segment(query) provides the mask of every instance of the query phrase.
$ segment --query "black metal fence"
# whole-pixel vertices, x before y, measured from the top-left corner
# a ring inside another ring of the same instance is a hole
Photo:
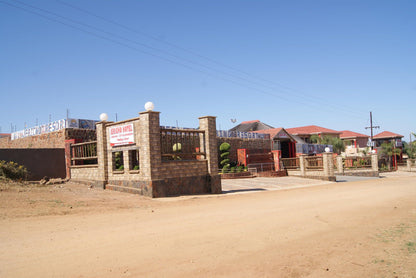
[[[198,160],[206,158],[206,153],[204,152],[205,138],[205,131],[194,129],[181,129],[161,128],[160,132],[161,144],[161,148],[162,160]]]

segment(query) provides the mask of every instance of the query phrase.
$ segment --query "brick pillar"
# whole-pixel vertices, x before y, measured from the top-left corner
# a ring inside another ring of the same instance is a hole
[[[333,155],[331,152],[327,153],[326,152],[322,154],[323,156],[323,167],[324,177],[328,178],[328,180],[335,180],[334,166],[333,159]]]
[[[96,181],[96,185],[104,189],[108,181],[108,156],[107,137],[107,133],[106,124],[111,122],[102,121],[97,123],[96,122],[97,145],[97,151],[98,173],[98,180]]]
[[[344,173],[343,160],[342,156],[338,155],[340,156],[337,156],[336,161],[337,159],[337,169],[339,174],[343,174]]]
[[[410,158],[408,158],[407,161],[407,171],[411,172],[412,162]]]
[[[70,169],[71,163],[72,154],[71,156],[71,150],[70,146],[75,143],[75,139],[68,139],[70,140],[65,140],[65,154],[66,172],[66,179],[70,179],[71,177]]]
[[[306,174],[306,155],[303,154],[299,156],[299,161],[301,176],[305,176]]]
[[[146,189],[143,193],[143,195],[151,197],[157,197],[155,189],[152,185],[152,181],[160,179],[159,168],[162,162],[161,155],[160,129],[160,125],[159,118],[160,112],[150,111],[140,112],[140,132],[139,137],[140,147],[140,172],[142,175],[142,179],[149,182]]]
[[[273,157],[274,163],[275,171],[280,171],[280,161],[281,151],[279,150],[272,150]]]
[[[237,149],[237,154],[238,162],[241,166],[242,165],[246,166],[247,164],[247,149]]]
[[[378,155],[376,154],[371,154],[371,159],[372,171],[376,171],[377,172],[379,171],[378,166]]]
[[[205,131],[205,147],[201,141],[201,146],[204,150],[206,154],[206,158],[208,162],[208,172],[210,177],[211,189],[211,193],[218,194],[222,193],[221,181],[220,177],[218,173],[218,151],[216,131],[216,117],[211,116],[199,117],[199,129]]]

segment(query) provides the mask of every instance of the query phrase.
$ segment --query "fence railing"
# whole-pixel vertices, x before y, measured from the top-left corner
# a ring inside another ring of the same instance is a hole
[[[308,170],[318,170],[323,169],[323,157],[321,156],[311,156],[309,157],[305,157],[305,164],[306,162],[305,168]]]
[[[97,141],[90,141],[90,142],[71,144],[71,165],[96,164],[98,164],[97,157]]]
[[[248,164],[247,167],[249,169],[256,168],[257,170],[257,172],[274,171],[274,163],[250,163],[252,164]]]
[[[343,158],[343,163],[344,169],[348,169],[367,168],[371,168],[372,166],[372,164],[371,157],[346,157],[348,158]]]
[[[161,150],[162,160],[197,160],[206,158],[206,153],[202,151],[205,145],[205,131],[201,130],[193,129],[181,129],[161,128],[160,130]]]
[[[292,170],[294,169],[298,169],[300,168],[299,157],[294,157],[296,158],[282,158],[281,161],[282,165],[284,169]]]

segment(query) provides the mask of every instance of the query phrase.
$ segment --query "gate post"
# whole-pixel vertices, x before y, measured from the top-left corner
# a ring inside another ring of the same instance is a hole
[[[107,123],[111,123],[113,122],[101,121],[96,123],[97,145],[97,152],[98,174],[98,180],[96,181],[96,185],[104,189],[108,181],[108,163],[107,132],[106,127]]]
[[[376,154],[371,154],[371,162],[372,170],[376,172],[378,172],[379,168],[378,170],[378,155]]]
[[[324,177],[331,181],[335,181],[336,180],[334,171],[333,154],[334,153],[329,152],[327,153],[323,153],[323,167]]]
[[[343,174],[344,173],[343,160],[342,156],[338,155],[336,159],[337,161],[337,169],[339,174]]]
[[[281,151],[279,150],[272,150],[273,157],[274,163],[275,171],[279,171],[281,170],[280,167],[280,161]]]
[[[206,158],[208,163],[208,172],[210,177],[211,189],[211,193],[218,194],[222,194],[221,179],[218,173],[218,151],[216,131],[216,117],[211,116],[199,117],[199,129],[205,131],[205,147],[202,142],[200,144],[206,154]]]
[[[303,154],[299,156],[299,164],[300,168],[301,176],[305,176],[306,174],[306,156],[307,155]]]

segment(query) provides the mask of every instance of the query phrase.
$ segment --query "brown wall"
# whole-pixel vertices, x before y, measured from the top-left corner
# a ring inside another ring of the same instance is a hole
[[[229,158],[232,161],[238,161],[237,152],[238,149],[242,149],[255,150],[259,152],[270,152],[271,150],[271,140],[269,139],[254,139],[232,138],[223,138],[217,137],[217,141],[218,149],[219,151],[219,146],[224,142],[228,142],[231,146]]]
[[[65,156],[64,149],[56,148],[54,149],[0,149],[0,160],[11,161],[18,163],[20,165],[24,165],[28,169],[29,173],[28,180],[39,180],[46,176],[53,178],[66,178]]]
[[[24,148],[22,149],[28,148],[32,149],[43,148],[65,148],[65,140],[72,139],[76,139],[81,142],[92,141],[96,141],[96,131],[94,130],[80,129],[68,128],[59,131],[33,136],[12,140],[8,137],[4,138],[0,138],[0,149],[15,148],[13,149]]]

